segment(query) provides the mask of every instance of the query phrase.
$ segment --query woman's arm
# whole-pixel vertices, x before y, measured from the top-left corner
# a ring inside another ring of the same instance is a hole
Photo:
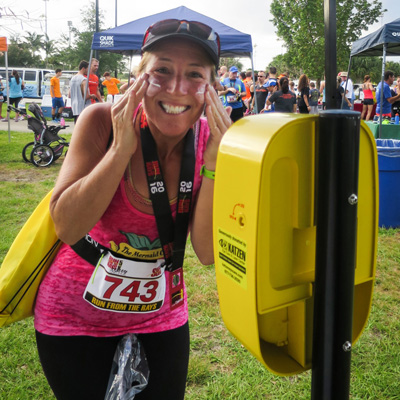
[[[191,239],[193,247],[200,261],[205,265],[209,265],[214,262],[213,247],[213,228],[212,230],[213,208],[214,180],[204,177],[198,194],[193,213],[191,228]],[[210,134],[204,154],[205,168],[211,171],[215,171],[218,149],[223,136],[226,131],[232,123],[229,116],[231,111],[230,107],[224,109],[214,89],[209,85],[206,91],[206,114],[208,123],[210,130]]]
[[[303,94],[303,99],[308,109],[309,107],[310,109],[309,103],[309,99],[307,95],[305,94]]]
[[[325,87],[325,81],[324,81],[322,82],[321,83],[319,91],[321,95],[322,94]]]
[[[66,243],[74,244],[81,238],[98,222],[110,203],[116,191],[128,163],[137,146],[137,138],[133,124],[133,115],[145,92],[147,85],[147,76],[142,79],[115,105],[103,104],[90,106],[82,112],[76,125],[70,147],[56,183],[50,205],[50,211],[55,224],[56,232],[59,238]],[[111,132],[113,127],[113,140],[111,146],[107,149]]]

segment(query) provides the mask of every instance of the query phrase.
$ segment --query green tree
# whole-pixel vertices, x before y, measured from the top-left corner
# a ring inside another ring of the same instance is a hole
[[[243,71],[243,63],[240,62],[240,58],[222,57],[221,56],[220,63],[221,67],[223,65],[227,66],[228,70],[229,70],[230,67],[235,66],[237,67],[239,71]]]
[[[370,75],[372,82],[376,83],[380,81],[382,70],[382,59],[379,57],[352,57],[352,64],[350,74],[353,82],[363,82],[364,75]]]
[[[9,66],[16,67],[23,67],[42,66],[42,60],[40,55],[33,55],[31,51],[30,44],[26,43],[21,40],[19,35],[10,36],[10,40],[8,48],[8,62]],[[0,58],[0,65],[5,65],[5,57],[3,54]]]
[[[272,0],[271,7],[272,21],[277,30],[278,37],[282,39],[287,50],[287,56],[291,63],[301,69],[313,79],[323,78],[324,72],[325,44],[324,31],[324,0]],[[378,0],[341,0],[336,3],[337,45],[337,70],[347,70],[351,44],[360,37],[363,29],[376,22],[385,10],[382,10],[382,3]]]
[[[390,70],[390,71],[394,72],[395,77],[396,77],[400,76],[400,63],[398,62],[388,61],[386,64],[386,70]],[[379,79],[380,81],[380,78]]]
[[[290,58],[287,53],[285,54],[276,56],[273,59],[269,64],[267,70],[272,66],[278,69],[277,70],[278,75],[285,72],[289,73],[290,79],[297,79],[301,76],[302,70],[293,64],[291,59]]]
[[[69,47],[69,42],[65,36],[63,40],[62,48],[57,55],[59,61],[63,63],[64,66],[68,67],[64,69],[76,69],[82,59],[89,61],[93,36],[95,32],[95,22],[96,17],[95,10],[95,2],[93,1],[81,10],[83,26],[83,30],[78,30],[76,27],[72,28],[72,32],[75,39],[74,44]],[[123,60],[123,56],[118,54],[107,52],[100,52],[99,55],[100,67],[98,72],[101,76],[106,71],[121,71],[126,70]],[[100,9],[99,14],[99,30],[104,30],[103,26],[104,16]]]
[[[43,49],[45,44],[44,37],[44,35],[38,35],[37,33],[33,32],[27,32],[25,36],[24,35],[25,42],[31,47],[29,47],[33,56],[35,56],[37,52]]]

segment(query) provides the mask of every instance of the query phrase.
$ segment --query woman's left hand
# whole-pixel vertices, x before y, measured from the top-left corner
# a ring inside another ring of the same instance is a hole
[[[210,134],[204,155],[204,159],[206,167],[211,170],[215,170],[216,161],[218,149],[223,136],[232,123],[230,116],[232,109],[231,107],[224,108],[221,101],[212,85],[207,85],[205,96],[206,107],[205,112],[210,130]]]

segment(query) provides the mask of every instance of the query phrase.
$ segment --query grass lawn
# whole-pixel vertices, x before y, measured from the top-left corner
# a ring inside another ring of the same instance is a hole
[[[191,338],[191,352],[186,399],[192,400],[231,399],[239,400],[274,399],[297,400],[310,399],[311,372],[284,378],[273,375],[266,370],[250,354],[225,328],[220,315],[216,288],[214,268],[201,266],[189,242],[185,264],[185,270],[189,301]],[[400,318],[400,297],[399,293],[400,279],[400,230],[379,230],[378,260],[376,280],[372,310],[368,325],[361,338],[353,349],[351,375],[351,399],[400,400]],[[0,131],[0,263],[4,257],[14,238],[36,205],[53,186],[64,157],[47,168],[37,168],[22,161],[21,151],[24,145],[32,140],[32,133],[12,132],[11,144],[5,131]],[[41,369],[36,349],[32,317],[0,330],[0,400],[45,400],[54,398]]]

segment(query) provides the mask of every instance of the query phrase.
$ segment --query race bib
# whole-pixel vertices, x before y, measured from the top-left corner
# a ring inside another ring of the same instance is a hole
[[[227,97],[227,101],[228,103],[232,103],[237,101],[237,99],[236,95],[228,95]]]
[[[84,292],[84,299],[97,308],[108,311],[127,313],[149,313],[157,311],[161,308],[164,302],[166,289],[165,270],[164,260],[160,259],[153,262],[145,262],[123,259],[116,257],[110,253],[107,253],[96,267]]]

